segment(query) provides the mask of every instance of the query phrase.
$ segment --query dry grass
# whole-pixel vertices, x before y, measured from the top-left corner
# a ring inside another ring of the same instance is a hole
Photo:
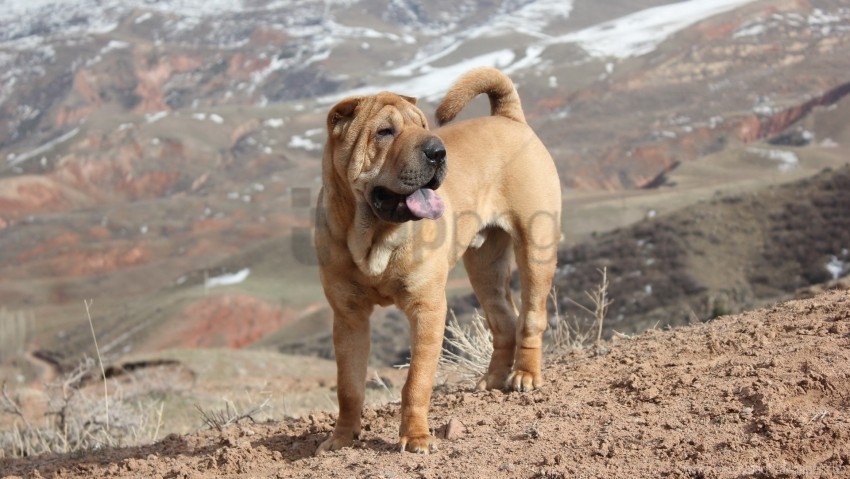
[[[9,392],[7,386],[3,383],[0,399],[0,412],[14,417],[11,428],[0,433],[0,457],[22,457],[50,453],[69,453],[106,447],[117,447],[134,445],[156,441],[162,424],[162,403],[148,399],[142,395],[126,395],[117,386],[106,400],[90,386],[85,384],[92,379],[90,374],[95,364],[94,360],[86,358],[79,366],[59,380],[47,385],[43,395],[34,403],[33,398]]]
[[[453,311],[452,311],[446,325],[446,333],[442,353],[440,357],[440,367],[444,370],[454,374],[465,380],[474,382],[478,380],[486,373],[493,350],[492,335],[484,317],[476,311],[469,323],[464,325],[459,322]]]
[[[270,398],[266,398],[264,401],[247,409],[240,413],[234,401],[225,400],[225,405],[224,409],[205,409],[195,403],[195,407],[200,414],[203,421],[210,429],[216,429],[220,432],[227,426],[238,423],[247,419],[254,423],[258,421],[253,417],[265,409],[269,406]]]
[[[116,381],[107,381],[105,365],[100,353],[90,312],[91,301],[85,301],[85,307],[98,357],[99,375],[92,374],[96,364],[93,359],[85,357],[76,368],[57,380],[45,385],[43,391],[37,394],[30,390],[24,392],[10,393],[5,381],[0,392],[0,415],[12,416],[11,427],[0,433],[0,457],[21,457],[52,453],[69,453],[106,447],[117,447],[135,445],[156,441],[162,425],[163,402],[150,399],[150,388],[137,388],[133,391],[126,390]],[[26,336],[26,319],[17,314],[11,321],[3,317],[3,338]],[[102,396],[95,392],[98,381],[102,384]],[[14,334],[7,336],[9,329]]]
[[[597,348],[600,346],[603,328],[608,309],[613,301],[608,298],[609,281],[607,275],[607,268],[603,268],[602,270],[598,270],[602,277],[599,284],[593,289],[589,291],[585,291],[586,296],[592,301],[592,307],[587,307],[568,297],[567,300],[574,304],[589,314],[594,320],[597,331],[595,342]]]
[[[476,382],[486,373],[493,350],[492,343],[492,336],[485,318],[476,311],[471,320],[463,325],[452,311],[446,325],[446,333],[440,361],[440,369],[447,375],[453,375],[465,381]],[[592,324],[591,328],[583,328],[579,325],[588,322],[576,317],[567,317],[558,310],[557,291],[553,288],[550,296],[555,310],[549,320],[549,327],[545,337],[544,350],[548,353],[578,349],[583,349],[590,345],[590,338],[595,335],[595,347],[601,351],[601,335],[604,322],[608,309],[612,301],[608,296],[609,283],[606,268],[600,271],[602,277],[597,287],[585,293],[592,302],[592,307],[587,307],[567,298],[589,314]]]
[[[592,332],[592,328],[582,327],[586,322],[575,316],[570,317],[561,313],[558,306],[558,292],[554,287],[550,294],[550,298],[554,306],[554,310],[552,315],[549,319],[549,326],[544,345],[545,351],[549,353],[563,351],[568,351],[574,349],[583,349],[589,345]]]

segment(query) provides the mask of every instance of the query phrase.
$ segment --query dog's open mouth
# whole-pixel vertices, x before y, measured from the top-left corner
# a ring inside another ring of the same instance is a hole
[[[393,222],[403,222],[411,220],[428,219],[437,219],[441,217],[445,208],[443,200],[435,190],[440,186],[440,182],[436,177],[422,187],[406,194],[396,193],[384,187],[376,187],[371,193],[371,205],[377,216],[385,220]]]

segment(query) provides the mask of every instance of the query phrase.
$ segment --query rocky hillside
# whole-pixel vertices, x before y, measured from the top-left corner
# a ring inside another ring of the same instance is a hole
[[[545,358],[546,386],[531,393],[471,392],[462,386],[436,392],[429,418],[441,440],[440,450],[431,456],[397,452],[399,404],[365,409],[363,437],[356,447],[314,457],[313,451],[332,429],[335,415],[319,412],[300,419],[260,424],[245,423],[185,436],[171,435],[153,445],[117,449],[105,447],[90,453],[44,456],[20,459],[0,459],[0,475],[7,477],[272,477],[291,478],[316,477],[520,477],[524,478],[613,477],[806,477],[841,478],[850,475],[850,418],[847,392],[850,388],[850,296],[846,291],[833,291],[809,300],[796,301],[673,331],[654,330],[605,345],[608,354],[598,355],[591,350],[578,350]]]
[[[674,213],[647,219],[631,227],[596,236],[595,240],[561,251],[555,285],[559,293],[561,311],[576,312],[568,298],[584,301],[583,291],[589,290],[600,281],[599,269],[606,268],[611,279],[610,296],[616,299],[609,312],[609,328],[624,332],[639,331],[654,325],[661,327],[709,319],[786,298],[799,289],[837,279],[850,273],[850,169],[850,165],[835,170],[827,170],[809,179],[752,193],[721,197],[684,208]]]

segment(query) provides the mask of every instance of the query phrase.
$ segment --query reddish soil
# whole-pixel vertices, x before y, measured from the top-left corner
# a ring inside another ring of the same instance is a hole
[[[449,433],[436,454],[427,456],[396,452],[399,405],[393,404],[365,410],[363,440],[355,448],[313,457],[311,453],[332,428],[334,415],[320,412],[302,419],[266,424],[246,424],[184,436],[172,435],[153,445],[72,455],[0,460],[0,469],[8,477],[282,477],[453,477],[476,478],[511,477],[677,477],[698,478],[781,477],[850,477],[850,291],[831,291],[811,299],[799,300],[740,315],[722,317],[709,323],[666,331],[653,330],[632,339],[620,339],[605,345],[605,355],[586,350],[548,357],[546,364],[547,385],[533,393],[471,392],[460,387],[436,392],[429,417],[439,433]]]
[[[296,319],[298,313],[293,310],[280,307],[248,295],[229,294],[222,296],[211,296],[192,303],[173,321],[177,326],[167,338],[151,338],[150,349],[181,348],[210,348],[217,347],[240,348],[253,343]]]

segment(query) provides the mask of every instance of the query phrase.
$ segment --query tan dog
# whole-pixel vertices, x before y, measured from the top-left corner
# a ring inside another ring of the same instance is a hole
[[[327,119],[328,138],[323,155],[323,187],[318,204],[316,243],[323,287],[334,313],[333,336],[338,372],[339,416],[332,436],[320,445],[318,452],[350,446],[360,432],[370,343],[369,318],[374,306],[394,304],[406,313],[410,324],[412,359],[401,402],[400,449],[424,454],[436,448],[435,438],[430,434],[427,417],[435,372],[441,350],[447,310],[445,290],[448,272],[461,257],[492,332],[494,349],[487,374],[478,385],[479,389],[504,388],[525,392],[541,386],[541,340],[547,324],[546,302],[554,272],[560,232],[561,189],[556,169],[548,151],[526,123],[517,93],[510,79],[496,69],[484,68],[471,71],[457,80],[436,112],[440,125],[450,121],[479,93],[488,94],[493,115],[459,122],[431,131],[414,99],[386,92],[371,96],[345,99],[332,108]],[[521,311],[518,316],[509,289],[511,259],[515,256],[522,285]]]

